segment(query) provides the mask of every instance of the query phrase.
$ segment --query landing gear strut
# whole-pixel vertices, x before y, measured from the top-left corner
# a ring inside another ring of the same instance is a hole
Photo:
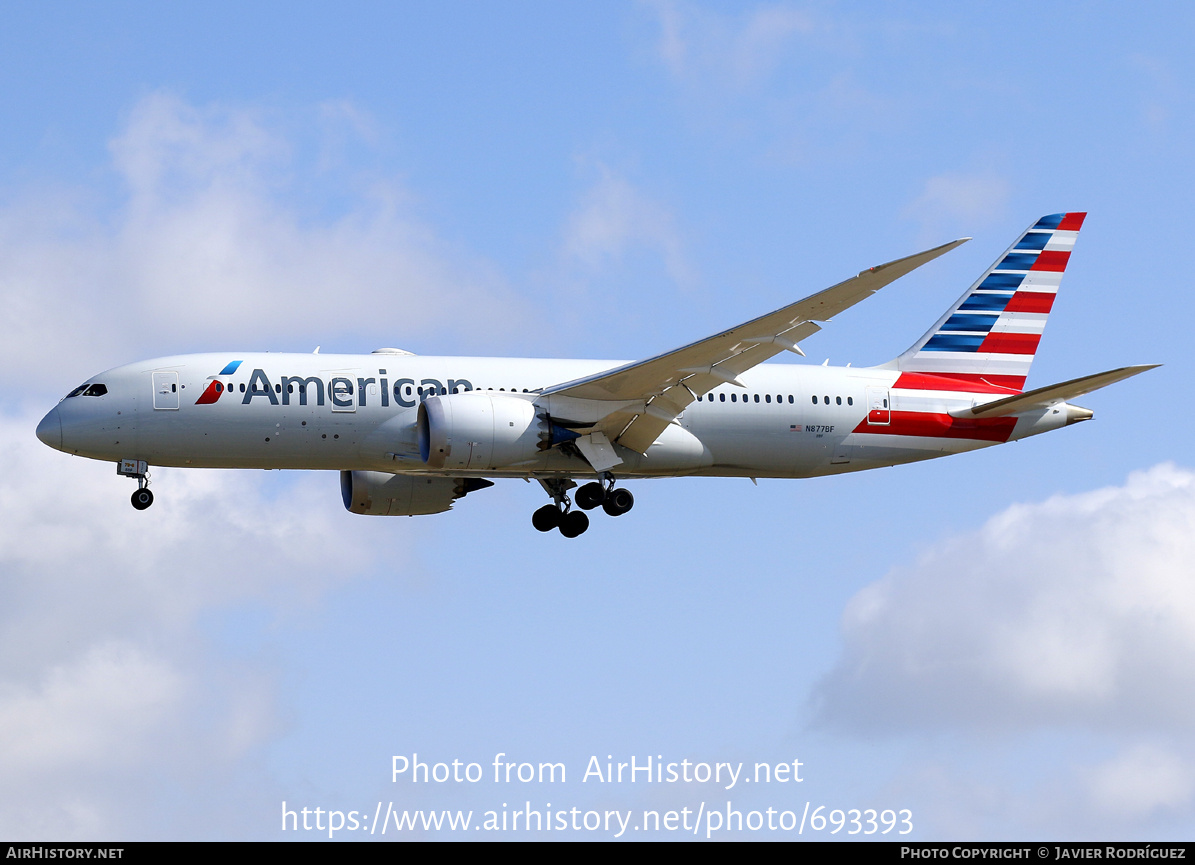
[[[576,484],[570,479],[540,479],[541,484],[554,501],[536,510],[532,518],[533,525],[538,531],[545,532],[558,528],[565,537],[574,538],[585,532],[589,526],[589,517],[584,511],[600,507],[610,516],[619,516],[633,508],[634,498],[628,490],[614,487],[615,478],[607,471],[600,481],[588,483],[576,490],[575,503],[580,510],[572,510],[573,501],[566,492]]]
[[[154,498],[153,494],[149,489],[149,477],[148,466],[145,461],[126,459],[117,464],[117,471],[118,475],[136,478],[139,487],[133,493],[131,497],[132,506],[138,510],[144,510],[152,505]]]

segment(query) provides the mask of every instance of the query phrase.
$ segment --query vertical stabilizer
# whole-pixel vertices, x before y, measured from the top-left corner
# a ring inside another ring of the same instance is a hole
[[[1009,248],[915,344],[890,364],[903,372],[897,387],[941,389],[994,393],[1021,393],[1072,250],[1086,214],[1079,211],[1045,216],[1028,229]]]

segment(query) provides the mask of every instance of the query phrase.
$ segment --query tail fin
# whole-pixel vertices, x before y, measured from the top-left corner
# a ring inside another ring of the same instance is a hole
[[[1072,248],[1087,213],[1074,212],[1044,216],[1028,229],[1016,241],[913,346],[889,364],[902,371],[897,387],[1010,394],[1022,391]]]

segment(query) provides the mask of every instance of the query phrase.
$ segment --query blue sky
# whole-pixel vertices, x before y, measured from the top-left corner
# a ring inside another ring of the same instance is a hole
[[[915,838],[1190,838],[1195,803],[1194,478],[1189,458],[1187,237],[1192,184],[1191,15],[1182,5],[716,4],[659,2],[589,5],[208,4],[190,11],[150,4],[10,4],[0,39],[0,329],[0,429],[11,463],[0,485],[0,834],[10,838],[277,838],[281,804],[372,812],[377,802],[481,811],[523,801],[589,809],[713,807],[911,809]],[[33,439],[35,422],[63,394],[96,371],[144,357],[205,350],[362,351],[389,344],[425,354],[639,358],[771,310],[868,267],[964,235],[975,240],[844,314],[805,344],[811,362],[880,364],[909,346],[1026,224],[1060,210],[1090,211],[1029,381],[1033,387],[1135,362],[1166,366],[1083,399],[1096,421],[1020,443],[925,464],[812,481],[685,480],[635,484],[636,510],[571,541],[530,529],[539,487],[506,481],[433,518],[370,519],[343,511],[334,475],[157,470],[155,507],[138,514],[110,466],[64,457]],[[804,764],[802,783],[713,791],[708,786],[581,783],[590,755]],[[392,755],[432,759],[564,761],[569,781],[510,790],[492,784],[415,786],[390,783]]]

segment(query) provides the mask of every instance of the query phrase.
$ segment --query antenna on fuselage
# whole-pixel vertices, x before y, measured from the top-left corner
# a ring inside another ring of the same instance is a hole
[[[321,346],[317,345],[313,352],[313,354],[318,354]]]

